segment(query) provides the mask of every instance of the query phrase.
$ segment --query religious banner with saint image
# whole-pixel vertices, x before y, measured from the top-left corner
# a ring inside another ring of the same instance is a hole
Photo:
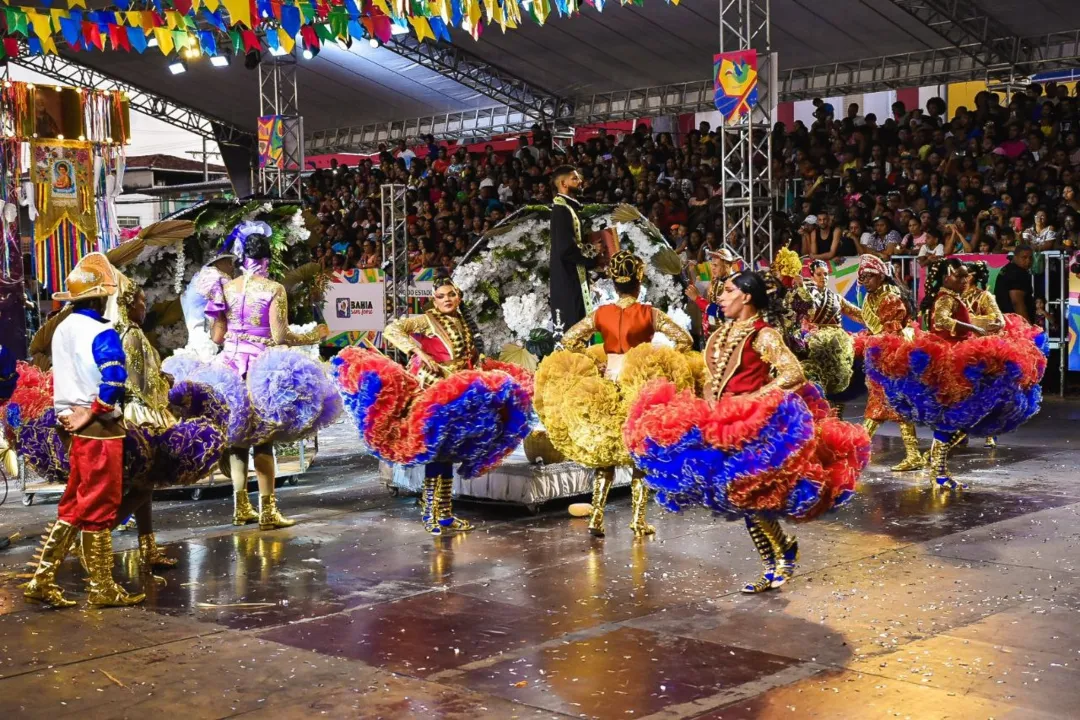
[[[34,223],[35,261],[38,280],[54,291],[61,289],[63,280],[81,257],[96,248],[97,225],[93,178],[93,160],[90,142],[62,140],[34,140],[31,146],[32,157],[31,176],[34,188],[37,217]]]

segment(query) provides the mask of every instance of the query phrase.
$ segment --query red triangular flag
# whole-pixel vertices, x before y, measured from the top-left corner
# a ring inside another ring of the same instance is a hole
[[[192,8],[192,0],[173,0],[173,7],[182,15],[188,15]]]
[[[257,36],[253,30],[246,29],[241,32],[241,37],[244,45],[245,53],[257,50],[262,50]]]

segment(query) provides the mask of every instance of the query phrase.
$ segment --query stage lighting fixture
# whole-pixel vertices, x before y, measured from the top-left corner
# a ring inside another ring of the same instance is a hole
[[[249,70],[253,70],[261,63],[262,57],[261,51],[256,49],[257,50],[252,50],[245,54],[244,67]]]
[[[230,61],[228,57],[221,55],[215,55],[210,57],[210,61],[211,65],[215,67],[229,67]]]
[[[302,52],[302,57],[306,60],[311,60],[314,56],[313,52],[309,49],[305,48]]]
[[[178,75],[187,71],[186,62],[179,58],[169,64],[168,68],[171,74]]]
[[[272,56],[278,57],[290,54],[283,49],[279,47],[271,47],[269,51]]]
[[[375,38],[373,37],[369,39],[369,43],[370,47],[374,48],[378,48],[380,45],[379,41]]]

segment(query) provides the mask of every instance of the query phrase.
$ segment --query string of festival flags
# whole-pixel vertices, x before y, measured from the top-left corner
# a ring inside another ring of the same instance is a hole
[[[111,9],[88,10],[86,0],[40,0],[43,8],[13,7],[8,0],[0,0],[5,6],[0,14],[4,27],[0,58],[18,56],[20,42],[25,42],[30,55],[56,54],[59,39],[71,50],[91,52],[109,50],[142,53],[155,46],[164,55],[193,49],[211,57],[226,52],[225,37],[234,53],[268,50],[291,52],[298,42],[302,49],[317,52],[326,42],[361,40],[389,41],[393,35],[410,30],[418,40],[451,41],[449,27],[460,27],[478,40],[485,27],[498,26],[503,31],[517,28],[525,15],[542,26],[552,14],[565,17],[579,13],[582,3],[602,12],[607,0],[116,0]],[[621,5],[642,5],[644,0],[617,0]]]

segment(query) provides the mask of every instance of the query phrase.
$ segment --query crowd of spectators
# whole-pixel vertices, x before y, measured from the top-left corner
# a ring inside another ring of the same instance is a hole
[[[778,123],[773,130],[773,172],[778,212],[774,226],[774,243],[790,245],[805,256],[827,259],[870,253],[883,257],[915,256],[922,265],[956,253],[1002,253],[1024,246],[1036,252],[1076,248],[1080,240],[1080,100],[1064,84],[1047,83],[1014,93],[1006,104],[995,93],[979,92],[972,107],[959,107],[950,119],[945,101],[933,97],[924,110],[893,103],[891,117],[880,119],[851,104],[840,118],[829,103],[815,99],[815,119],[809,127],[797,120],[789,129]],[[413,267],[454,266],[474,241],[522,204],[551,202],[551,170],[569,162],[583,173],[582,201],[601,203],[632,203],[661,230],[688,264],[703,262],[724,244],[720,149],[716,132],[705,122],[676,141],[670,133],[654,134],[644,122],[620,137],[605,135],[566,147],[556,147],[549,132],[538,126],[511,151],[497,152],[490,144],[482,154],[441,146],[428,137],[427,148],[411,149],[402,142],[353,168],[337,167],[312,173],[306,185],[306,200],[324,224],[324,245],[318,252],[327,268],[375,268],[383,263],[380,186],[389,181],[409,186],[408,226],[410,263]]]

